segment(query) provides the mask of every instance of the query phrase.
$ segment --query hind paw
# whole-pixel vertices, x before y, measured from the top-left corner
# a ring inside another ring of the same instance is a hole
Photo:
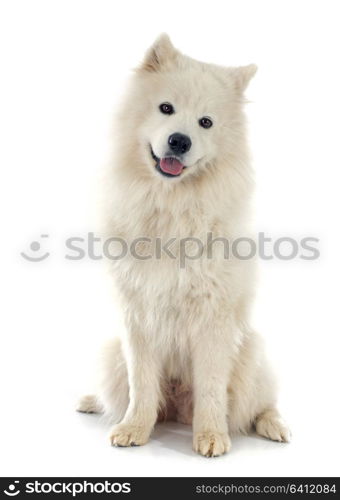
[[[98,402],[96,397],[93,395],[86,395],[79,399],[76,409],[78,412],[87,413],[101,413],[103,409],[99,402]]]
[[[291,433],[289,429],[284,422],[281,417],[277,410],[273,409],[271,410],[267,410],[258,416],[255,425],[257,433],[262,436],[274,441],[285,442],[289,442],[291,438]]]

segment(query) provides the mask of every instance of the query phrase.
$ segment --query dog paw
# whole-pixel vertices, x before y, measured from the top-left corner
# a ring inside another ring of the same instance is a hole
[[[120,423],[116,425],[111,429],[110,436],[111,445],[121,447],[138,446],[146,444],[149,438],[150,434],[150,429],[146,429],[145,427],[129,424]]]
[[[276,410],[267,410],[257,418],[256,425],[256,432],[260,435],[267,438],[275,441],[284,442],[289,442],[291,438],[291,432],[282,419],[279,414]]]
[[[93,395],[86,395],[79,399],[76,409],[78,412],[87,413],[100,413],[103,411],[102,407],[95,396]]]
[[[224,454],[228,452],[231,448],[231,443],[229,435],[226,433],[219,433],[211,431],[207,431],[203,432],[198,432],[194,434],[193,447],[196,452],[204,456],[209,457],[216,457]]]

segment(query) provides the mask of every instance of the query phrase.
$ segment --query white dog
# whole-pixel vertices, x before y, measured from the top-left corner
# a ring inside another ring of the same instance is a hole
[[[116,339],[106,348],[103,376],[98,395],[83,397],[77,409],[87,412],[104,411],[114,417],[116,423],[111,431],[111,443],[120,446],[142,445],[147,442],[157,420],[170,418],[193,425],[193,448],[204,456],[218,456],[230,450],[230,434],[237,432],[247,433],[253,426],[259,434],[276,441],[288,441],[289,434],[276,408],[276,390],[258,337],[248,324],[254,281],[254,260],[225,255],[224,240],[233,241],[240,236],[247,236],[248,207],[252,190],[252,177],[248,157],[243,109],[245,88],[256,71],[256,66],[222,67],[193,60],[175,49],[166,35],[162,35],[148,51],[143,62],[135,73],[119,116],[116,141],[117,149],[110,175],[107,235],[122,238],[134,251],[112,263],[125,317],[126,333],[121,340]],[[156,255],[155,248],[172,240],[168,250]]]

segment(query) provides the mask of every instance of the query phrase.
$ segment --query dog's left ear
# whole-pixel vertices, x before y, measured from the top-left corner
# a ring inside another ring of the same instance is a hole
[[[149,72],[157,72],[163,67],[170,62],[174,61],[179,53],[172,44],[171,40],[167,34],[163,33],[157,38],[153,44],[148,50],[141,65],[138,69]]]
[[[250,81],[257,71],[257,66],[254,64],[250,64],[250,65],[232,68],[229,69],[234,80],[235,87],[239,92],[243,92],[247,87]]]

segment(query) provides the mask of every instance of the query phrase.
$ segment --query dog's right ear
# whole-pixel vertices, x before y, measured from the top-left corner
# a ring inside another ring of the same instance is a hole
[[[172,44],[170,39],[167,34],[163,33],[157,38],[152,46],[148,50],[142,63],[137,70],[140,70],[150,72],[158,72],[166,65],[170,62],[174,61],[178,53],[178,52]]]

